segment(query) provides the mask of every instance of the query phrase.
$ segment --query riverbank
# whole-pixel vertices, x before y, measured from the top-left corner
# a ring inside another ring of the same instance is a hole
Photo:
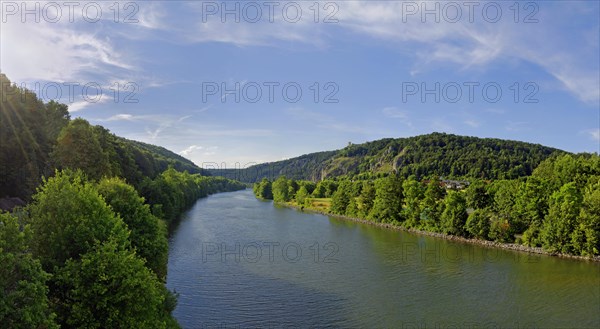
[[[516,251],[526,253],[544,255],[562,258],[596,262],[600,262],[600,256],[589,257],[567,254],[549,252],[540,247],[529,247],[524,245],[513,243],[504,243],[500,242],[476,239],[471,239],[459,236],[451,235],[443,233],[433,232],[404,227],[387,223],[380,223],[358,218],[334,214],[323,211],[296,205],[289,203],[276,203],[274,204],[295,209],[299,211],[320,214],[337,218],[344,220],[351,221],[394,230],[407,232],[419,235],[429,236],[462,243],[473,244],[493,248]]]

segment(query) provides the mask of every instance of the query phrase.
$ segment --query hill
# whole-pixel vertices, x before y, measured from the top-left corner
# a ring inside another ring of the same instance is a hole
[[[365,178],[395,171],[406,177],[414,175],[420,178],[432,175],[454,178],[509,179],[530,175],[540,162],[555,154],[563,154],[567,152],[553,148],[525,142],[488,138],[472,137],[441,133],[433,133],[414,137],[394,139],[390,138],[359,144],[351,144],[341,150],[308,154],[282,161],[260,164],[243,169],[209,170],[214,175],[218,175],[250,183],[256,182],[265,177],[271,179],[284,175],[292,179],[317,181],[322,179],[342,176]]]
[[[131,184],[137,187],[144,178],[154,178],[170,166],[179,171],[209,175],[207,171],[203,170],[190,161],[162,147],[129,140],[116,136],[102,126],[93,126],[83,119],[71,119],[66,105],[52,101],[45,103],[36,96],[33,92],[15,85],[4,75],[0,73],[0,198],[9,197],[16,197],[26,200],[35,192],[36,187],[40,185],[42,178],[51,176],[55,170],[67,167],[83,169],[93,180],[105,176],[119,176],[124,178]]]

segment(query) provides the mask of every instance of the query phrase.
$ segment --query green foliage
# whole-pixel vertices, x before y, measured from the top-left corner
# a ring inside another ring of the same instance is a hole
[[[144,266],[144,261],[136,256],[134,252],[120,248],[119,244],[112,241],[106,241],[84,254],[78,259],[70,259],[56,274],[56,284],[59,298],[58,309],[60,323],[67,328],[166,328],[167,316],[163,310],[164,294],[159,280],[151,271]]]
[[[440,202],[444,197],[446,191],[441,187],[439,179],[431,179],[427,185],[427,187],[424,193],[424,197],[421,203],[421,207],[422,211],[420,217],[421,223],[421,227],[433,231],[438,231],[440,228],[440,221],[441,215],[444,209],[444,203]]]
[[[485,240],[489,239],[490,225],[490,221],[489,214],[486,210],[482,209],[477,209],[470,214],[469,214],[465,225],[465,229],[468,234],[472,237]]]
[[[316,187],[316,185],[314,182],[308,181],[303,181],[299,182],[300,185],[305,187],[309,195],[312,194]]]
[[[444,233],[462,236],[464,236],[464,227],[468,216],[466,208],[466,201],[462,192],[450,191],[444,200],[445,208],[441,216],[441,223]]]
[[[296,194],[296,201],[298,204],[299,205],[303,205],[307,203],[309,199],[309,193],[306,187],[307,186],[302,185]]]
[[[190,161],[172,152],[160,147],[117,137],[101,126],[92,126],[83,119],[70,120],[67,105],[51,101],[45,104],[31,91],[13,85],[4,74],[0,75],[0,198],[12,196],[28,200],[42,181],[42,177],[50,177],[57,168],[82,169],[89,178],[98,180],[104,176],[119,176],[138,188],[144,177],[154,178],[170,166],[179,171],[187,171],[193,174],[209,174]]]
[[[515,204],[513,208],[518,220],[519,227],[518,232],[530,226],[534,223],[541,224],[548,211],[548,200],[550,195],[549,190],[545,182],[535,177],[528,177],[525,183],[521,185],[520,191],[516,197]]]
[[[0,326],[12,328],[56,328],[55,316],[48,305],[54,308],[61,327],[178,328],[177,322],[169,315],[176,305],[176,297],[160,283],[166,273],[166,225],[152,213],[166,215],[166,220],[172,220],[199,198],[215,192],[243,189],[245,185],[220,177],[206,177],[199,175],[205,172],[190,161],[163,148],[117,137],[101,126],[93,126],[83,119],[70,120],[68,106],[52,101],[45,104],[30,91],[11,84],[7,77],[0,73],[0,198],[11,196],[32,201],[21,214],[23,223],[8,215],[0,214]],[[137,193],[137,188],[152,205],[152,210]],[[89,179],[102,181],[97,185]]]
[[[147,178],[141,183],[140,189],[140,193],[148,203],[153,205],[153,214],[158,217],[164,219],[169,225],[186,209],[193,205],[197,199],[214,193],[244,189],[245,187],[242,183],[234,181],[221,177],[212,177],[202,176],[198,174],[190,174],[187,172],[180,172],[170,167],[154,179],[154,180]]]
[[[577,216],[581,213],[582,197],[574,182],[570,182],[562,186],[559,191],[554,192],[550,198],[549,205],[549,212],[544,221],[542,229],[542,235],[544,247],[552,251],[568,253],[573,251],[573,246],[571,238],[571,234],[577,226]]]
[[[345,215],[351,217],[358,217],[360,213],[358,206],[358,204],[356,198],[352,197],[351,197],[347,206],[346,209]]]
[[[6,76],[0,73],[0,198],[11,196],[28,200],[41,181],[42,176],[51,174],[53,170],[50,165],[49,155],[55,142],[58,133],[70,118],[66,106],[53,102],[45,104],[32,92],[12,84]]]
[[[287,183],[288,183],[288,197],[291,201],[291,199],[295,199],[296,193],[298,191],[299,187],[298,183],[294,180],[290,179]]]
[[[403,191],[405,208],[404,209],[404,218],[406,218],[406,226],[411,227],[418,227],[421,215],[422,210],[421,203],[424,198],[425,189],[421,182],[417,181],[415,176],[412,176],[403,182]]]
[[[256,165],[245,169],[214,170],[210,173],[251,183],[258,182],[264,177],[272,179],[282,175],[297,180],[307,180],[316,181],[340,177],[360,177],[360,179],[373,179],[379,174],[397,169],[400,176],[404,178],[414,175],[419,180],[426,176],[439,176],[455,178],[502,179],[511,179],[531,175],[532,171],[543,161],[551,156],[566,153],[559,150],[535,144],[487,138],[470,137],[439,133],[434,133],[414,137],[394,139],[388,138],[361,144],[352,144],[341,150],[308,154],[299,157],[281,161]],[[331,197],[331,194],[327,196],[314,196],[317,197]]]
[[[298,204],[323,211],[381,222],[467,237],[505,242],[512,242],[521,234],[517,242],[530,246],[543,246],[547,250],[591,256],[599,254],[600,228],[600,164],[598,155],[557,156],[544,163],[545,168],[536,171],[537,175],[513,180],[501,180],[490,183],[475,179],[465,191],[445,189],[437,177],[420,181],[414,175],[404,181],[397,175],[384,176],[373,180],[373,176],[360,176],[366,180],[345,177],[337,180],[324,180],[315,185],[310,182],[279,178],[281,194],[290,193],[290,186],[301,186],[294,198]],[[577,172],[569,175],[574,181],[567,183],[559,190],[552,191],[552,182],[543,175],[555,175],[554,169],[564,173]],[[307,200],[309,191],[305,186],[315,186],[311,196],[324,197],[333,192],[330,207],[325,199],[317,205]],[[562,165],[555,165],[552,161],[560,161]],[[255,193],[260,185],[255,186]]]
[[[50,310],[47,296],[48,290],[46,285],[49,275],[43,271],[41,264],[28,252],[31,232],[28,226],[21,228],[16,217],[0,212],[0,265],[0,312],[0,321],[2,327],[19,329],[40,328],[58,328],[54,320],[55,316]]]
[[[312,196],[315,198],[324,198],[327,190],[324,182],[322,181],[316,185],[316,186],[313,192],[312,191]]]
[[[571,236],[571,242],[576,253],[587,256],[600,254],[600,182],[589,185],[585,190],[583,197],[582,205],[577,227]]]
[[[254,192],[256,196],[262,199],[267,200],[273,200],[272,184],[267,178],[263,178],[262,182],[256,183],[254,185]]]
[[[57,172],[55,177],[47,179],[44,184],[33,197],[33,203],[28,206],[31,218],[31,225],[33,232],[32,248],[35,256],[40,259],[45,270],[52,271],[55,266],[62,267],[67,259],[78,259],[83,254],[93,249],[96,244],[111,240],[125,248],[129,246],[129,236],[127,228],[120,218],[116,215],[99,194],[95,186],[87,180],[81,171],[68,171]]]
[[[466,196],[467,207],[474,209],[483,209],[492,205],[492,201],[487,191],[486,184],[480,180],[476,180],[471,182],[469,186],[466,190]]]
[[[376,191],[373,182],[369,181],[365,181],[361,190],[361,194],[359,196],[357,200],[357,204],[358,210],[357,215],[363,218],[367,218],[373,206],[376,195]]]
[[[286,202],[290,201],[290,199],[288,181],[285,176],[282,176],[273,182],[272,186],[273,196],[273,200],[276,202]]]
[[[524,245],[531,247],[541,247],[542,245],[541,234],[541,223],[535,222],[533,222],[522,235],[521,240]]]
[[[166,272],[166,232],[164,224],[150,213],[149,207],[133,188],[120,179],[104,179],[98,184],[88,182],[82,172],[66,170],[45,181],[28,208],[33,235],[31,245],[35,256],[39,257],[43,265],[53,276],[49,284],[51,296],[59,324],[65,328],[103,328],[108,327],[125,328],[150,327],[154,328],[179,327],[170,314],[175,303],[172,296],[160,283]]]
[[[401,221],[401,216],[403,200],[402,185],[402,180],[395,174],[388,175],[388,177],[376,180],[375,184],[376,190],[376,195],[371,212],[370,212],[369,217],[376,222],[381,222],[390,223],[394,221]]]
[[[101,180],[98,185],[98,190],[112,210],[117,213],[127,226],[130,231],[130,240],[138,255],[146,261],[146,265],[161,279],[166,278],[168,245],[166,226],[164,222],[152,214],[149,205],[144,203],[144,199],[139,196],[136,190],[121,179],[115,178]]]
[[[112,174],[109,160],[109,156],[104,150],[100,144],[98,136],[92,126],[85,119],[77,118],[64,127],[58,136],[57,143],[53,152],[52,157],[58,168],[80,169],[93,179],[99,179],[104,176],[108,176]]]
[[[352,183],[349,181],[343,181],[338,187],[335,193],[333,194],[332,198],[330,211],[335,214],[344,215],[352,197]]]
[[[337,191],[338,187],[338,183],[334,182],[336,181],[329,180],[325,180],[321,183],[325,186],[325,191],[324,196],[325,198],[329,198],[333,197],[334,193]]]

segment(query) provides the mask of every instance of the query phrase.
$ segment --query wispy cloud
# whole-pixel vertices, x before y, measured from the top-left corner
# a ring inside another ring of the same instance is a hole
[[[596,128],[594,129],[588,129],[583,131],[590,139],[596,142],[600,143],[600,128]]]
[[[397,119],[408,126],[408,127],[412,127],[413,125],[409,117],[408,111],[402,110],[397,109],[399,108],[393,107],[386,107],[382,109],[382,112],[386,117],[390,118]]]
[[[527,128],[528,123],[523,121],[508,121],[505,126],[505,128],[507,131],[514,132],[522,131],[527,129],[528,127]]]
[[[464,123],[469,126],[473,128],[477,128],[482,124],[478,121],[474,120],[465,120]]]
[[[183,156],[187,156],[191,155],[194,151],[201,150],[204,148],[204,147],[196,145],[192,145],[190,146],[184,150],[183,150],[178,153]]]

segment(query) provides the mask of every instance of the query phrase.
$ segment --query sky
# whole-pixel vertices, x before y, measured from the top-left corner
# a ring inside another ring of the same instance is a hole
[[[407,137],[435,132],[526,141],[574,152],[600,152],[600,6],[598,1],[259,1],[0,1],[0,71],[17,84],[36,91],[44,101],[57,100],[67,104],[71,114],[107,128],[119,136],[163,146],[186,157],[205,168],[231,168],[284,159],[308,153],[342,148],[348,144],[387,138]]]

